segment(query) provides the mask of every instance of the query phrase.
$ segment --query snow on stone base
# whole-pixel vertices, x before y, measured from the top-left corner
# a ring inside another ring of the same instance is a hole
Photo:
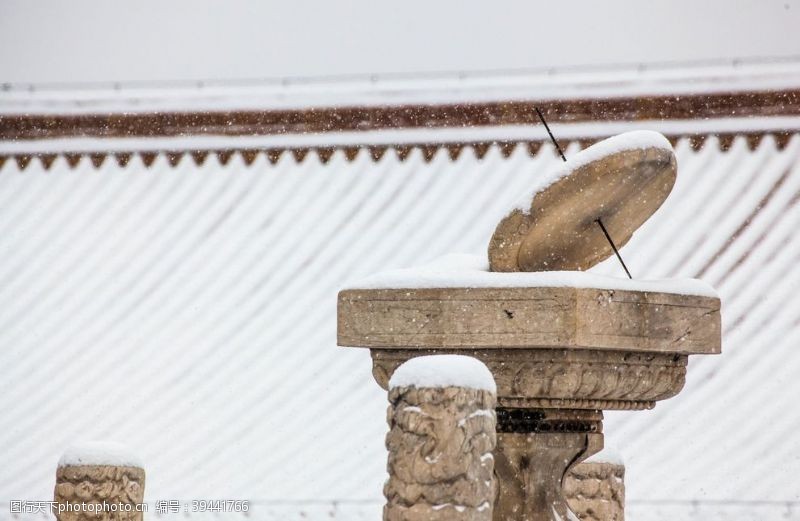
[[[58,467],[71,466],[120,466],[144,468],[142,461],[126,446],[115,442],[97,441],[91,441],[74,445],[68,448],[61,457],[58,463]]]
[[[460,355],[430,355],[413,358],[405,362],[396,369],[389,382],[389,388],[406,387],[429,388],[460,387],[489,391],[496,394],[496,384],[490,371],[482,362],[472,357]]]
[[[577,288],[658,292],[718,298],[717,292],[708,284],[698,279],[678,279],[644,280],[603,276],[589,272],[567,271],[519,272],[491,272],[486,257],[461,254],[452,254],[440,258],[426,265],[414,268],[393,270],[377,274],[350,285],[347,289],[452,288],[572,287]]]
[[[584,463],[608,463],[608,464],[624,466],[624,460],[622,455],[615,447],[606,445],[601,451],[591,456],[584,461]]]

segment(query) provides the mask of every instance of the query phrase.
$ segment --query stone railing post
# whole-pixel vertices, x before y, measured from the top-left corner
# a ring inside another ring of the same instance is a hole
[[[613,457],[609,458],[604,451],[572,467],[565,477],[563,486],[568,505],[581,521],[624,521],[624,507],[625,495],[624,478],[625,468],[621,460]]]
[[[492,375],[483,363],[473,358],[455,355],[434,355],[415,358],[402,364],[394,374],[389,384],[388,433],[386,440],[389,478],[383,490],[387,501],[384,510],[384,521],[491,521],[495,491],[493,451],[496,443],[495,424],[496,389]]]
[[[143,517],[142,509],[145,480],[145,472],[140,461],[122,446],[114,443],[102,442],[94,442],[72,447],[65,452],[58,464],[54,494],[55,508],[55,515],[58,521],[142,521]]]

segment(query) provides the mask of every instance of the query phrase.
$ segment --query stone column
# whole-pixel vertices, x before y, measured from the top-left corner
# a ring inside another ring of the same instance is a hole
[[[388,434],[386,440],[389,478],[383,490],[387,500],[384,510],[384,521],[491,521],[495,491],[493,451],[496,443],[495,424],[496,389],[490,371],[475,358],[452,355],[436,355],[415,358],[400,366],[389,383]]]
[[[579,461],[599,451],[604,440],[600,430],[602,414],[596,411],[588,411],[513,409],[499,408],[498,413],[498,436],[495,467],[500,486],[494,513],[494,521],[537,521],[574,519],[562,487],[567,472]]]
[[[54,492],[55,514],[58,521],[142,521],[143,517],[140,506],[143,502],[145,474],[142,464],[123,447],[114,443],[94,442],[68,449],[59,462],[56,474],[56,483]]]

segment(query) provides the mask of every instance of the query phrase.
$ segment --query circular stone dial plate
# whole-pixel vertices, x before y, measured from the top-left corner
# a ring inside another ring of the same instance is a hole
[[[676,180],[676,158],[670,149],[655,146],[642,149],[624,150],[606,155],[577,168],[533,196],[529,210],[515,209],[498,224],[489,246],[490,270],[499,272],[534,271],[586,270],[614,253],[596,220],[601,219],[618,249],[626,244],[636,229],[656,211],[668,196]]]

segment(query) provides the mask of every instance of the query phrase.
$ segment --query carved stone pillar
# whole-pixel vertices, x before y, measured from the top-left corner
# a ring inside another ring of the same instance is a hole
[[[142,521],[141,505],[143,501],[145,474],[141,464],[134,458],[129,456],[118,444],[94,443],[69,449],[59,463],[56,474],[56,483],[54,492],[55,514],[58,521]]]
[[[389,479],[383,489],[387,500],[384,512],[384,521],[491,521],[495,490],[493,478],[494,466],[493,452],[496,441],[494,408],[496,403],[495,390],[470,387],[468,382],[459,385],[458,379],[468,375],[452,374],[453,378],[447,378],[448,360],[466,358],[457,356],[436,356],[417,359],[412,362],[426,364],[436,376],[444,375],[443,384],[455,384],[439,387],[428,387],[429,383],[396,386],[390,385],[388,414],[389,432],[386,439]],[[490,372],[475,359],[472,363],[480,366],[494,387]],[[398,368],[398,375],[402,377],[404,366]]]

